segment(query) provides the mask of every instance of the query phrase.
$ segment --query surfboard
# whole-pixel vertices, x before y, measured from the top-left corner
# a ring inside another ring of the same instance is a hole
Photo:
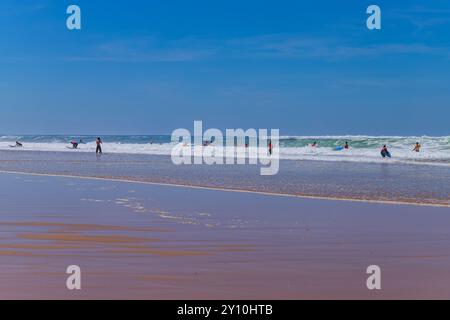
[[[337,151],[340,151],[344,149],[344,147],[340,146],[338,147],[337,147],[333,150]]]
[[[383,152],[382,150],[381,154],[384,159],[386,157],[391,158],[391,156],[390,152],[386,151],[388,152]]]

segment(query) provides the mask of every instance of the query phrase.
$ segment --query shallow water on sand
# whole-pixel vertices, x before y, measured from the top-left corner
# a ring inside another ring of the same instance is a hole
[[[263,192],[292,195],[363,200],[400,202],[426,204],[450,205],[450,171],[447,167],[397,164],[387,162],[381,164],[285,160],[281,160],[279,173],[274,176],[260,176],[260,166],[250,165],[213,165],[189,165],[177,166],[173,164],[169,156],[106,154],[100,157],[88,153],[44,152],[24,152],[4,151],[0,153],[0,170],[33,173],[108,178],[147,182],[174,184]]]

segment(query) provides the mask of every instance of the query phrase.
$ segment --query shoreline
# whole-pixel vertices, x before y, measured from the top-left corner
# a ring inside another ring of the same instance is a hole
[[[77,175],[65,174],[39,173],[15,171],[0,170],[0,174],[11,174],[35,176],[54,177],[79,179],[88,180],[94,180],[127,183],[133,183],[143,185],[168,186],[169,187],[184,188],[205,190],[220,191],[236,193],[246,193],[278,197],[309,199],[332,201],[367,203],[391,205],[402,205],[426,207],[450,208],[450,204],[438,204],[401,201],[378,200],[360,199],[352,198],[319,196],[290,194],[241,189],[235,188],[228,188],[208,186],[200,186],[184,184],[165,183],[161,182],[142,181],[130,179],[108,177],[97,177]]]
[[[362,164],[375,165],[381,164],[392,165],[407,165],[429,167],[450,168],[450,162],[442,162],[430,160],[418,161],[407,160],[399,158],[392,158],[386,159],[382,158],[357,160],[343,157],[338,160],[331,158],[326,158],[315,159],[314,156],[305,156],[296,158],[292,156],[280,156],[280,161],[309,161],[313,162],[336,163]],[[70,148],[66,150],[42,150],[28,149],[10,150],[15,148],[3,149],[0,148],[0,152],[15,153],[25,152],[36,153],[58,153],[65,154],[73,152],[86,155],[95,153],[95,149],[93,146],[90,150],[82,149],[78,149],[74,150]],[[140,152],[108,151],[103,153],[104,155],[127,156],[153,156],[170,157],[170,153],[160,152],[161,153]]]

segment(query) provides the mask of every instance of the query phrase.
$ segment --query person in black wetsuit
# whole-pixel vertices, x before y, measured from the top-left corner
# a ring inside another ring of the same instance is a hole
[[[97,147],[96,148],[96,154],[102,154],[102,149],[101,144],[102,146],[102,141],[100,137],[99,136],[96,142]]]

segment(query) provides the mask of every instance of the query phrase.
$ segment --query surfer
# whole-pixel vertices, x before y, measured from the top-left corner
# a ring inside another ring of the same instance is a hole
[[[96,148],[96,154],[102,154],[102,149],[101,144],[102,146],[102,141],[100,137],[98,137],[96,143],[97,147]]]
[[[81,138],[78,143],[76,140],[73,140],[69,143],[72,145],[72,149],[77,149],[80,144],[86,144]],[[68,148],[70,149],[69,146]]]
[[[347,149],[349,149],[350,148],[348,143],[346,140],[344,148]]]
[[[72,148],[75,149],[77,149],[79,144],[78,142],[73,140],[74,141],[69,142],[72,144]]]
[[[391,155],[386,145],[384,145],[381,151],[381,155],[383,158],[387,157],[391,158]]]
[[[9,147],[14,148],[19,147],[23,147],[22,143],[21,143],[18,141],[16,141],[15,145],[9,145]]]
[[[313,141],[315,142],[310,146],[312,147],[316,147],[317,145],[317,141]]]
[[[413,150],[411,151],[420,152],[421,146],[419,143],[420,142],[417,142]]]
[[[270,155],[272,155],[273,147],[272,142],[270,139],[268,142],[268,150]]]

